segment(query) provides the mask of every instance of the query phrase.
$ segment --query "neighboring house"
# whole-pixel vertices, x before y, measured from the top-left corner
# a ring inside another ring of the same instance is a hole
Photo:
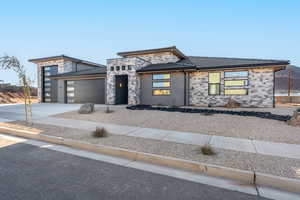
[[[274,106],[274,73],[285,68],[289,61],[281,60],[248,59],[234,58],[209,57],[191,56],[186,56],[174,46],[171,47],[136,51],[122,52],[117,54],[121,57],[107,60],[107,66],[96,64],[65,56],[60,56],[29,60],[38,64],[39,78],[39,97],[42,102],[81,103],[88,102],[114,104],[128,104],[132,105],[141,104],[182,106],[224,106],[228,101],[231,98],[239,102],[244,107],[270,107]],[[45,71],[51,71],[47,75],[51,76],[51,79],[45,78]],[[51,84],[51,89],[47,89],[47,83],[50,80]],[[80,69],[76,68],[76,63],[83,65]],[[50,95],[51,99],[46,97]]]

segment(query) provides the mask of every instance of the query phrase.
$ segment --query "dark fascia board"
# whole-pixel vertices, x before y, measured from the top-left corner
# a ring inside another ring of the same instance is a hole
[[[188,67],[176,67],[164,69],[148,69],[150,70],[144,69],[143,71],[143,68],[139,70],[137,70],[138,73],[149,72],[162,71],[166,71],[183,70],[181,71],[190,70],[210,70],[223,69],[227,69],[244,68],[249,68],[253,67],[253,68],[257,67],[272,66],[276,66],[281,67],[289,64],[289,61],[282,61],[284,62],[273,63],[255,64],[234,65],[221,66],[209,67],[192,67],[194,66]]]
[[[179,67],[171,67],[173,68],[161,69],[143,69],[145,70],[141,69],[136,71],[138,73],[149,72],[164,71],[179,71],[192,70],[196,70],[196,68],[194,67],[183,67],[185,68]]]
[[[202,70],[204,69],[206,70],[213,69],[211,70],[216,69],[228,69],[241,68],[262,67],[267,66],[265,67],[280,66],[288,65],[289,63],[289,61],[284,61],[275,63],[274,62],[268,63],[252,64],[233,65],[216,66],[214,67],[199,67],[195,68],[198,70]]]
[[[141,50],[133,51],[119,52],[116,54],[122,57],[138,55],[145,54],[153,53],[166,52],[171,52],[173,53],[180,58],[184,58],[186,57],[181,51],[176,48],[176,46],[173,46],[169,47],[161,48],[151,49]]]
[[[77,63],[87,64],[88,65],[98,67],[105,67],[105,65],[100,64],[92,62],[79,59],[71,57],[64,55],[60,55],[58,56],[45,57],[41,58],[31,59],[27,60],[30,62],[37,63],[43,61],[47,61],[61,59],[65,59],[73,61]]]

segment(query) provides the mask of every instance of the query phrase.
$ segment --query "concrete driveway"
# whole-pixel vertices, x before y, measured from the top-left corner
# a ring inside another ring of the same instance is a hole
[[[79,109],[80,105],[82,104],[64,104],[50,103],[52,104],[46,103],[36,103],[32,105],[32,109],[33,119],[39,118],[42,117],[47,117],[47,116],[61,113]],[[24,104],[7,104],[3,105],[0,105],[0,122],[4,122],[18,120],[24,120],[25,118]]]

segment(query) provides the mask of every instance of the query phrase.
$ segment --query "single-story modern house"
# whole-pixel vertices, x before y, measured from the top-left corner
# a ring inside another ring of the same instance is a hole
[[[171,47],[123,52],[118,53],[119,58],[107,59],[106,66],[70,57],[64,55],[58,56],[34,59],[28,61],[38,64],[38,94],[40,102],[79,103],[89,102],[101,104],[127,104],[134,105],[139,104],[185,106],[224,106],[231,98],[238,102],[244,107],[274,107],[274,73],[285,68],[290,61],[282,60],[248,59],[236,58],[187,56],[174,46]]]

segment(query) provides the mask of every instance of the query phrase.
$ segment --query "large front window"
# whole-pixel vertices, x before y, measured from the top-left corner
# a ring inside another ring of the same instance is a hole
[[[224,87],[225,85],[224,94],[227,95],[248,95],[248,88],[245,86],[248,86],[249,82],[248,81],[248,71],[228,71],[224,73],[225,80],[224,81]]]
[[[163,74],[153,74],[152,77],[152,94],[155,96],[170,95],[171,93],[171,74],[169,73],[165,73]]]
[[[211,72],[213,73],[209,73],[209,95],[220,95],[220,88],[221,78],[221,74],[218,72]]]

